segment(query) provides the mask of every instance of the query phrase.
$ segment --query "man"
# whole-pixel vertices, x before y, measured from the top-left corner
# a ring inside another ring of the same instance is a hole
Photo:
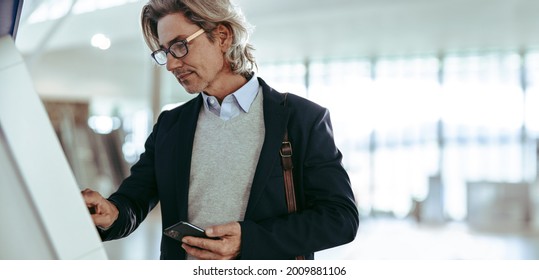
[[[285,97],[271,88],[252,71],[256,64],[248,42],[249,29],[242,14],[227,0],[152,0],[142,10],[142,25],[146,42],[153,51],[152,56],[158,64],[165,65],[187,92],[199,95],[182,106],[161,114],[145,144],[145,151],[117,191],[107,199],[88,189],[82,192],[88,206],[97,209],[92,216],[104,241],[124,237],[135,230],[157,203],[161,203],[162,226],[166,228],[180,221],[186,221],[205,228],[207,236],[217,238],[212,239],[187,236],[180,242],[163,235],[161,243],[161,259],[291,259],[302,254],[308,259],[314,259],[314,252],[347,243],[354,239],[358,228],[358,213],[348,176],[341,163],[342,156],[334,142],[328,110],[290,93],[285,103]],[[292,143],[295,185],[299,212],[288,214],[285,196],[284,180],[279,151],[286,128]]]

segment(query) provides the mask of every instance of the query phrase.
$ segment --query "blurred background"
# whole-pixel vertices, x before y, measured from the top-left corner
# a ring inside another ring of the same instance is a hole
[[[539,193],[537,184],[539,119],[539,0],[264,0],[256,1],[236,0],[254,29],[251,41],[255,47],[260,76],[276,89],[301,95],[330,109],[336,141],[344,156],[344,164],[351,178],[361,216],[359,234],[353,243],[317,253],[317,259],[539,259]],[[25,58],[37,91],[44,104],[81,189],[91,187],[106,196],[114,191],[143,150],[143,145],[159,113],[195,97],[186,93],[173,76],[154,64],[142,39],[139,19],[144,0],[25,0],[16,43]],[[125,239],[104,243],[111,259],[158,259],[161,226],[159,210],[155,209],[137,231]]]

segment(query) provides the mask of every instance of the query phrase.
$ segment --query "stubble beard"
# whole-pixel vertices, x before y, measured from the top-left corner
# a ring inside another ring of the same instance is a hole
[[[197,82],[190,81],[190,79],[183,80],[183,81],[178,77],[176,75],[177,80],[182,87],[184,88],[187,93],[192,94],[196,94],[203,91],[203,89],[201,85],[197,85]],[[196,73],[192,73],[195,75],[196,75]]]
[[[195,94],[199,92],[201,92],[192,87],[191,87],[189,82],[183,82],[178,79],[178,81],[183,88],[184,88],[187,93],[191,94]]]

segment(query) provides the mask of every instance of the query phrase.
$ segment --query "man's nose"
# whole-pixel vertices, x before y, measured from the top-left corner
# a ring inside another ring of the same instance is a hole
[[[167,53],[167,58],[166,67],[168,71],[173,71],[174,69],[182,67],[184,63],[183,64],[183,60],[180,58],[176,58],[169,53]]]

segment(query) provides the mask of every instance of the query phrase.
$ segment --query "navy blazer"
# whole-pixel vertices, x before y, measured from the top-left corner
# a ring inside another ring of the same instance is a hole
[[[298,255],[305,255],[309,259],[314,259],[314,252],[348,243],[355,238],[358,229],[359,217],[349,178],[342,164],[342,156],[335,144],[328,110],[308,100],[288,93],[286,108],[283,103],[284,95],[274,90],[259,78],[262,88],[265,137],[252,185],[244,220],[240,221],[242,234],[240,259],[292,259]],[[132,233],[155,206],[160,202],[163,229],[181,221],[186,221],[191,158],[196,125],[203,99],[201,94],[183,105],[161,114],[145,144],[145,151],[131,170],[131,175],[124,180],[117,191],[107,198],[118,207],[120,215],[110,229],[99,232],[103,240],[119,239]],[[294,176],[299,212],[288,215],[285,196],[283,174],[279,151],[287,122],[293,152]],[[180,247],[180,242],[162,235],[160,259],[185,259],[185,251]]]

